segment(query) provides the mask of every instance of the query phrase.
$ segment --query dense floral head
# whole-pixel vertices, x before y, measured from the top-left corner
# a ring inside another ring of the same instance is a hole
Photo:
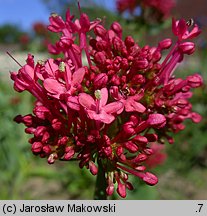
[[[61,36],[54,45],[49,44],[49,51],[53,54],[63,53],[63,58],[51,59],[35,63],[31,54],[28,55],[27,62],[18,72],[12,72],[11,77],[14,82],[14,87],[17,92],[28,91],[37,99],[32,113],[24,116],[19,115],[14,119],[18,123],[24,123],[26,127],[25,132],[34,135],[29,141],[33,153],[47,159],[50,164],[58,160],[69,160],[73,158],[79,161],[79,166],[88,168],[93,175],[97,175],[98,169],[97,164],[101,164],[104,170],[107,183],[106,193],[112,195],[116,186],[118,194],[122,197],[126,197],[126,189],[133,190],[132,186],[128,179],[128,175],[132,174],[149,185],[155,185],[158,181],[157,177],[145,169],[150,157],[157,153],[156,149],[167,140],[169,143],[173,143],[172,134],[184,129],[184,119],[190,119],[197,124],[201,119],[200,115],[192,111],[192,106],[188,99],[192,96],[191,88],[196,88],[202,85],[202,78],[198,73],[187,77],[186,79],[176,78],[172,73],[183,59],[185,54],[191,55],[195,49],[193,42],[183,41],[183,35],[195,34],[189,31],[187,25],[181,28],[179,23],[185,21],[173,21],[173,31],[179,40],[173,45],[171,39],[164,39],[155,47],[146,46],[142,47],[129,36],[122,40],[122,27],[118,22],[114,22],[108,30],[102,25],[100,20],[90,21],[86,14],[81,14],[79,19],[75,19],[67,10],[65,21],[57,14],[51,14],[49,30]],[[169,54],[162,58],[162,51],[170,48]],[[88,42],[87,35],[92,30],[94,34],[90,34]]]

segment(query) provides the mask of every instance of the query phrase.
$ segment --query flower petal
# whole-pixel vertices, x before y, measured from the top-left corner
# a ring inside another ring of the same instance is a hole
[[[96,105],[94,99],[88,94],[84,93],[80,93],[79,96],[79,102],[83,107],[88,109],[91,110],[95,111],[96,109]]]
[[[113,102],[109,104],[108,104],[102,108],[105,112],[109,114],[114,113],[120,114],[123,110],[123,105],[124,107],[123,103],[119,102]]]
[[[49,78],[50,77],[55,77],[55,71],[59,70],[58,69],[58,65],[54,63],[54,59],[48,59],[45,65],[45,70],[47,73]]]
[[[54,96],[55,98],[59,98],[59,95],[65,92],[66,90],[65,86],[57,81],[57,80],[50,78],[46,78],[48,79],[45,79],[43,84],[46,90]]]
[[[147,122],[150,126],[157,128],[161,128],[162,127],[166,124],[166,119],[164,115],[157,113],[153,113],[155,114],[150,114],[148,119]]]
[[[78,100],[78,96],[74,96],[73,98],[73,96],[69,96],[67,100],[67,105],[72,109],[79,111],[80,109],[80,105]]]
[[[103,88],[99,91],[101,91],[101,95],[100,104],[101,107],[106,105],[108,98],[108,92],[107,88]]]
[[[72,83],[73,85],[78,84],[80,84],[82,81],[84,77],[85,73],[85,69],[83,68],[84,67],[80,68],[73,73],[72,78]]]
[[[99,121],[104,123],[109,124],[113,121],[114,121],[115,117],[112,115],[108,114],[105,112],[104,111],[98,114],[94,111],[90,110],[86,110],[87,113],[90,119],[95,119],[93,120]]]
[[[136,111],[134,112],[138,112],[142,113],[145,112],[146,108],[140,103],[133,100],[128,99],[125,104],[125,108],[126,112],[132,112]]]

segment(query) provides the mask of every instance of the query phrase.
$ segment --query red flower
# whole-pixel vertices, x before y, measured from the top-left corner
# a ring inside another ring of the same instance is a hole
[[[108,92],[107,88],[104,88],[100,90],[96,90],[95,94],[96,100],[95,100],[89,95],[85,93],[80,93],[79,96],[79,103],[85,108],[86,112],[90,119],[94,119],[94,120],[102,122],[108,124],[110,124],[115,118],[113,114],[120,114],[122,110],[123,104],[120,102],[113,102],[106,105],[106,104],[108,100]]]
[[[53,14],[50,18],[50,24],[48,28],[60,36],[59,40],[55,44],[49,46],[49,51],[55,54],[63,53],[62,58],[50,59],[35,63],[31,54],[29,54],[25,65],[16,72],[11,72],[11,78],[14,82],[14,87],[17,92],[28,91],[37,99],[34,105],[33,113],[23,116],[19,115],[14,119],[18,123],[23,123],[26,127],[25,132],[33,136],[29,141],[33,153],[43,158],[46,157],[49,164],[53,163],[57,160],[70,160],[75,157],[79,162],[80,169],[85,166],[95,176],[98,172],[97,162],[102,164],[108,186],[106,190],[108,195],[112,195],[115,189],[121,197],[126,197],[127,189],[132,191],[133,187],[129,181],[128,175],[134,175],[149,185],[156,185],[159,179],[147,170],[145,164],[149,163],[151,158],[151,166],[160,163],[161,159],[157,160],[155,155],[160,155],[153,145],[167,139],[169,143],[174,143],[171,134],[176,133],[185,128],[184,121],[190,119],[197,124],[201,119],[200,115],[192,111],[192,106],[189,99],[192,95],[191,88],[196,88],[202,85],[202,77],[198,74],[190,75],[186,79],[176,78],[172,73],[184,58],[185,54],[191,55],[196,50],[193,42],[183,40],[196,37],[200,31],[195,25],[190,32],[188,24],[182,20],[173,22],[173,31],[179,40],[173,44],[171,39],[162,40],[157,47],[144,46],[140,47],[130,35],[122,40],[122,26],[116,22],[111,25],[110,29],[106,29],[100,24],[100,20],[90,21],[86,14],[81,14],[80,18],[74,21],[68,9],[65,21],[60,16]],[[162,51],[172,48],[167,55],[162,58]],[[89,31],[94,31],[89,40],[85,40]],[[82,51],[84,51],[87,59],[83,59]]]
[[[189,29],[189,25],[188,24],[184,19],[178,20],[176,21],[173,17],[172,22],[172,30],[175,35],[179,37],[178,38],[180,41],[188,39],[192,39],[198,36],[201,32],[201,31],[196,23],[195,25],[194,25],[191,31],[187,30]]]

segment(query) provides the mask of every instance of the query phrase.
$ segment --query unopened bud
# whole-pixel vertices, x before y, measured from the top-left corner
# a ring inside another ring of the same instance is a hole
[[[161,128],[162,127],[166,124],[166,119],[164,115],[157,113],[153,114],[150,114],[148,119],[147,122],[150,126],[157,128]]]
[[[122,184],[119,180],[118,184],[117,193],[123,198],[127,197],[126,196],[126,188],[125,184]]]
[[[112,182],[109,186],[108,184],[108,188],[107,186],[106,191],[107,195],[111,196],[113,194],[114,190],[114,185]]]
[[[146,155],[141,153],[141,154],[138,155],[133,159],[132,160],[133,163],[139,163],[144,161],[148,158],[147,157]]]
[[[195,51],[195,44],[192,42],[183,42],[185,43],[181,43],[179,46],[179,48],[182,53],[190,55],[191,54]]]
[[[125,44],[127,47],[131,47],[135,44],[134,40],[131,36],[127,36],[125,40]]]
[[[192,114],[191,112],[191,117],[193,122],[195,123],[199,123],[202,119],[202,116],[197,113],[193,112]]]
[[[147,184],[152,186],[158,183],[158,178],[153,174],[149,172],[146,172],[144,177],[143,178],[143,182],[144,180]]]
[[[158,45],[161,50],[164,49],[168,49],[172,44],[172,40],[170,39],[165,39],[161,41],[160,41]]]
[[[89,162],[89,166],[90,172],[94,175],[96,175],[98,173],[98,169],[96,165],[95,165],[93,161],[91,161]]]
[[[203,83],[203,78],[198,74],[193,74],[195,75],[188,76],[187,79],[188,83],[192,88],[196,88],[201,86]]]
[[[97,36],[104,37],[106,36],[107,30],[101,25],[96,25],[94,28],[94,32]]]
[[[34,142],[32,145],[32,152],[35,153],[39,153],[43,150],[42,149],[43,146],[41,142]]]
[[[100,89],[104,87],[106,87],[106,85],[108,81],[108,77],[105,73],[101,73],[97,75],[94,79],[94,85],[96,89]]]
[[[69,150],[66,154],[65,152],[64,158],[65,160],[69,160],[73,157],[75,153],[74,149],[70,149],[70,152]]]
[[[134,153],[138,151],[138,149],[137,145],[132,142],[133,141],[127,141],[129,142],[125,142],[124,145],[124,146],[129,152]]]
[[[113,22],[111,26],[111,28],[120,38],[122,35],[122,29],[121,25],[117,22]]]
[[[48,158],[48,162],[49,164],[53,164],[58,157],[57,153],[54,153],[50,154]]]
[[[50,154],[51,153],[51,149],[49,145],[47,145],[43,147],[43,151],[47,154]]]
[[[136,69],[146,69],[148,67],[149,63],[148,63],[147,59],[143,58],[145,59],[135,59],[133,63],[133,67]]]
[[[98,63],[102,65],[104,65],[106,60],[106,56],[105,56],[104,52],[97,52],[94,57],[94,60]]]

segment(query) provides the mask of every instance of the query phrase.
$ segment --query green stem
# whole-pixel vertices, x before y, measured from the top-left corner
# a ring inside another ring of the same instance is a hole
[[[98,159],[98,172],[96,182],[94,197],[94,200],[107,200],[106,190],[107,182],[106,184],[105,172],[103,168],[103,166],[101,160]]]

